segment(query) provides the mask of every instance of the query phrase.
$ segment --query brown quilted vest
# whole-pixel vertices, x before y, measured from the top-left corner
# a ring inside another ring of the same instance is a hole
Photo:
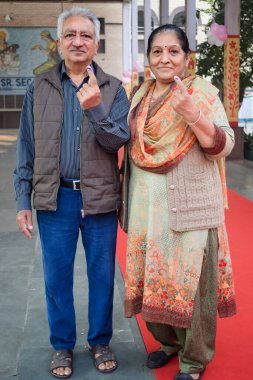
[[[34,79],[34,126],[35,154],[33,184],[34,195],[33,200],[34,208],[38,210],[56,210],[57,205],[56,202],[60,181],[59,161],[60,157],[61,132],[63,120],[63,95],[59,73],[59,65],[50,70],[50,71]],[[81,142],[81,171],[80,175],[81,183],[81,189],[83,200],[83,206],[85,214],[93,214],[109,212],[118,209],[120,204],[118,158],[117,154],[111,154],[106,152],[101,148],[91,130],[86,112],[83,120]],[[94,64],[98,83],[102,96],[103,101],[108,115],[120,84],[119,80],[109,75],[105,74],[99,66]]]

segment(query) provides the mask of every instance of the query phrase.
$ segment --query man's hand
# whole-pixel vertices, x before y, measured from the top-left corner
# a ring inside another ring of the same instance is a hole
[[[80,104],[83,109],[87,109],[92,108],[100,104],[102,99],[100,90],[95,76],[90,66],[87,66],[87,72],[89,76],[89,79],[87,83],[85,83],[77,93],[77,96],[79,100]]]
[[[30,210],[22,210],[17,212],[16,221],[19,227],[19,229],[27,238],[32,239],[33,235],[32,231],[33,229],[32,215],[32,211]]]
[[[175,111],[183,117],[186,121],[186,122],[193,123],[196,121],[199,115],[199,110],[195,104],[193,99],[191,95],[189,94],[187,89],[186,87],[179,77],[175,76],[174,78],[177,85],[178,89],[174,92],[172,100],[172,106]]]

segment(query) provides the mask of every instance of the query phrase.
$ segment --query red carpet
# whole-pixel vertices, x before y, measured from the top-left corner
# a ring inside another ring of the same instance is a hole
[[[229,193],[229,211],[227,212],[226,219],[235,280],[236,295],[238,310],[238,314],[232,318],[218,319],[218,328],[216,346],[216,354],[212,362],[208,367],[203,379],[208,380],[253,380],[253,370],[251,361],[253,350],[253,296],[251,292],[253,289],[253,203],[245,198],[230,190]],[[157,380],[171,380],[178,371],[178,362],[176,357],[169,364],[159,370],[155,370],[155,375]],[[117,256],[123,277],[125,274],[126,234],[119,229],[117,251]],[[148,352],[151,352],[159,346],[147,330],[143,321],[138,314],[137,319],[141,333]]]

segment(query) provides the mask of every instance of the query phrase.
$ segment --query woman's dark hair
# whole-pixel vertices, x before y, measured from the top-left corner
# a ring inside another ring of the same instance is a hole
[[[153,30],[149,37],[148,41],[147,54],[149,56],[152,47],[153,41],[157,34],[165,32],[170,31],[175,33],[180,43],[182,49],[186,54],[190,52],[189,43],[188,38],[186,34],[182,29],[177,26],[173,24],[165,24],[160,26]]]

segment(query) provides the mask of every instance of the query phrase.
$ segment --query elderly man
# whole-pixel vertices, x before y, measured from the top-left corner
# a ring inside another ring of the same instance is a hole
[[[117,368],[117,361],[109,346],[112,335],[112,319],[115,254],[117,227],[117,210],[120,204],[118,159],[117,150],[129,140],[130,134],[127,125],[128,99],[120,81],[114,77],[107,74],[92,60],[98,51],[100,25],[96,16],[87,9],[74,7],[60,14],[58,21],[58,47],[64,60],[52,69],[36,78],[27,91],[22,110],[17,148],[17,164],[14,173],[14,182],[17,204],[17,222],[20,230],[27,238],[32,238],[33,223],[32,218],[31,196],[33,192],[33,206],[36,210],[42,249],[47,307],[50,332],[50,341],[54,349],[50,370],[52,375],[58,378],[70,377],[73,371],[72,363],[76,337],[76,326],[73,299],[73,270],[79,231],[80,229],[86,256],[89,287],[89,325],[88,338],[89,348],[97,369],[101,372],[111,372]]]

